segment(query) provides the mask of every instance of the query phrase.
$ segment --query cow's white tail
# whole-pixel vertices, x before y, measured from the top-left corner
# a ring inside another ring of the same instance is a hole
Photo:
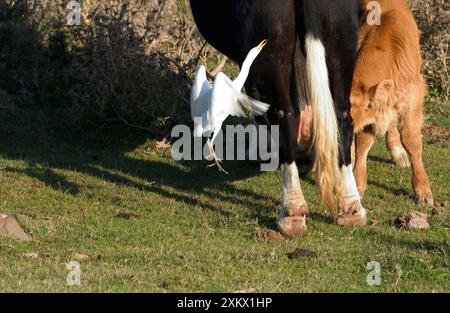
[[[306,41],[307,71],[310,93],[310,99],[313,110],[313,127],[314,133],[313,138],[316,156],[315,173],[316,171],[317,182],[323,202],[331,211],[334,216],[337,216],[339,208],[343,202],[342,195],[342,175],[338,166],[339,144],[339,129],[333,99],[330,88],[328,71],[326,61],[325,49],[321,41],[310,34],[307,34]]]

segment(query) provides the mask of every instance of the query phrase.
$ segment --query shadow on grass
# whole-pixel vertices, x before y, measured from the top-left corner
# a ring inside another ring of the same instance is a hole
[[[386,159],[381,157],[370,155],[368,156],[368,160],[376,162],[385,164],[394,165],[395,163],[390,159]]]
[[[409,191],[403,188],[395,188],[391,186],[393,185],[386,185],[382,183],[376,181],[370,180],[368,184],[384,190],[389,193],[390,193],[396,196],[401,196],[409,198],[415,202],[415,198],[411,191]]]
[[[206,170],[204,163],[187,163],[175,164],[158,159],[146,160],[130,157],[127,153],[146,143],[149,138],[141,133],[120,130],[83,134],[77,129],[65,129],[69,125],[79,125],[71,120],[79,117],[77,109],[71,116],[71,110],[83,105],[83,116],[96,127],[97,116],[122,121],[121,117],[130,109],[137,110],[137,118],[150,123],[159,117],[164,118],[170,116],[175,124],[184,116],[181,112],[188,111],[189,107],[184,98],[190,94],[187,80],[182,71],[172,69],[174,64],[146,53],[147,48],[138,34],[125,27],[123,18],[128,7],[124,6],[119,14],[104,25],[100,15],[93,26],[98,31],[87,32],[85,43],[79,45],[81,50],[74,54],[66,47],[65,32],[60,32],[49,45],[41,42],[40,30],[25,18],[29,12],[28,5],[19,3],[17,5],[2,7],[10,18],[11,33],[0,31],[2,42],[0,49],[10,70],[0,77],[0,152],[5,159],[25,161],[27,165],[25,169],[8,167],[3,170],[21,174],[37,179],[54,190],[78,197],[82,188],[56,172],[62,170],[78,172],[116,185],[131,187],[191,206],[199,207],[227,216],[234,214],[215,203],[244,207],[249,217],[256,218],[264,223],[270,220],[269,215],[273,208],[262,203],[273,203],[272,199],[262,194],[234,187],[232,182],[259,175],[260,171],[242,163],[231,163],[226,165],[233,174],[229,176],[218,173],[215,169]],[[3,93],[13,100],[5,110]],[[74,107],[71,98],[83,101]],[[28,35],[25,42],[15,33]],[[13,53],[11,47],[15,47],[20,55]],[[82,96],[72,95],[82,89]],[[86,66],[79,70],[74,64]],[[199,194],[209,198],[203,201]],[[147,109],[152,112],[147,119]],[[109,36],[97,36],[104,33]]]
[[[398,246],[405,247],[411,250],[424,250],[430,252],[441,252],[447,255],[450,253],[450,246],[448,241],[442,241],[438,242],[434,241],[428,239],[415,241],[413,240],[400,239],[396,237],[386,235],[378,234],[382,239],[384,241],[391,246]]]
[[[75,184],[68,181],[65,177],[54,172],[52,169],[48,168],[43,169],[41,168],[35,168],[31,167],[26,169],[17,169],[9,167],[2,169],[6,172],[9,172],[22,174],[39,180],[49,187],[61,192],[73,195],[77,195],[79,192],[79,187]]]
[[[239,206],[245,209],[248,218],[256,218],[263,226],[272,228],[274,224],[273,217],[274,206],[266,203],[273,203],[274,199],[263,194],[234,186],[233,182],[261,174],[258,168],[253,167],[244,162],[227,162],[226,167],[233,174],[227,175],[218,172],[215,168],[206,169],[206,162],[183,162],[176,164],[165,161],[133,158],[126,154],[147,142],[148,138],[145,134],[122,131],[118,134],[101,132],[84,138],[78,134],[42,128],[28,124],[21,129],[9,121],[4,121],[0,136],[0,152],[5,159],[25,161],[28,165],[25,169],[6,167],[2,170],[18,173],[37,179],[57,191],[69,194],[76,197],[80,194],[81,186],[68,181],[66,177],[55,172],[57,170],[75,171],[116,185],[129,187],[161,196],[168,199],[172,199],[182,204],[206,209],[224,216],[229,216],[235,214],[196,196],[201,195],[222,203],[230,204],[230,208]]]

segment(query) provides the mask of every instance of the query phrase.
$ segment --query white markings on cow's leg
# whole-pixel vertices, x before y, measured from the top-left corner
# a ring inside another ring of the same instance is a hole
[[[366,211],[361,203],[361,198],[358,191],[356,181],[353,172],[353,168],[352,164],[347,166],[342,166],[341,171],[342,171],[343,181],[345,188],[344,200],[345,202],[345,210],[344,214],[358,214],[365,219],[366,215]]]
[[[281,167],[282,174],[283,196],[282,206],[285,207],[293,201],[304,200],[298,198],[303,198],[297,166],[295,162],[291,164],[283,164]]]
[[[292,164],[284,164],[281,166],[282,182],[282,204],[278,221],[278,226],[283,235],[291,237],[306,232],[306,223],[307,205],[301,188],[297,165],[294,161]]]

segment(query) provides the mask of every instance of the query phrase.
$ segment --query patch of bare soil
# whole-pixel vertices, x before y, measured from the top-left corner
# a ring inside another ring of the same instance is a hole
[[[450,147],[450,129],[443,128],[433,125],[427,125],[423,127],[423,132],[425,136],[426,140],[427,143],[430,144],[435,145],[442,148],[446,148]]]
[[[422,213],[418,212],[409,212],[400,217],[395,218],[394,220],[394,224],[399,228],[407,230],[416,230],[423,231],[427,230],[431,227],[430,226],[428,222],[428,218],[427,214]]]
[[[301,259],[306,258],[315,258],[317,257],[317,253],[304,249],[297,248],[292,252],[288,254],[288,258],[291,260]]]
[[[435,204],[431,212],[433,216],[434,217],[438,219],[445,227],[450,228],[450,201],[440,202],[435,200]]]
[[[89,259],[90,257],[89,255],[82,253],[75,253],[74,256],[73,256],[76,261],[81,261]]]
[[[32,237],[25,232],[15,219],[9,216],[4,214],[0,214],[0,239],[13,239],[25,241],[31,241]]]
[[[278,242],[283,241],[286,239],[278,232],[273,230],[267,229],[256,229],[253,235],[253,239],[258,241],[273,242]]]
[[[123,219],[135,222],[139,220],[140,218],[140,216],[134,214],[128,213],[120,213],[116,215],[116,218],[121,219]]]

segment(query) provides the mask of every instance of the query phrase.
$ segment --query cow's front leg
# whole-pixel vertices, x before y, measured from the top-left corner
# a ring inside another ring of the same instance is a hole
[[[336,221],[338,225],[346,226],[347,225],[366,225],[366,211],[362,205],[360,195],[353,172],[351,153],[354,135],[353,126],[353,122],[349,110],[349,105],[341,105],[337,110],[338,120],[341,132],[340,164],[342,177],[342,199],[343,203],[341,203]]]
[[[326,45],[332,90],[340,135],[339,166],[341,170],[341,184],[338,211],[335,217],[337,225],[365,225],[366,221],[366,212],[361,203],[361,198],[359,194],[353,172],[351,153],[351,149],[354,137],[354,129],[353,120],[351,115],[350,94],[357,51],[358,30],[357,23],[353,16],[349,15],[346,26],[336,30],[347,30],[338,35],[326,36]],[[343,21],[336,21],[337,24]]]
[[[306,217],[308,209],[300,184],[298,169],[296,163],[294,162],[290,164],[286,163],[281,165],[282,183],[282,206],[278,220],[278,228],[283,235],[287,237],[292,237],[306,233],[307,229],[306,224]]]
[[[353,142],[354,135],[353,126],[353,122],[349,112],[349,106],[345,105],[338,108],[338,120],[342,136],[341,138],[340,164],[342,176],[342,198],[343,202],[340,207],[336,221],[338,225],[346,226],[347,225],[366,225],[366,211],[362,205],[360,195],[353,172],[353,168],[351,154],[351,149]]]

